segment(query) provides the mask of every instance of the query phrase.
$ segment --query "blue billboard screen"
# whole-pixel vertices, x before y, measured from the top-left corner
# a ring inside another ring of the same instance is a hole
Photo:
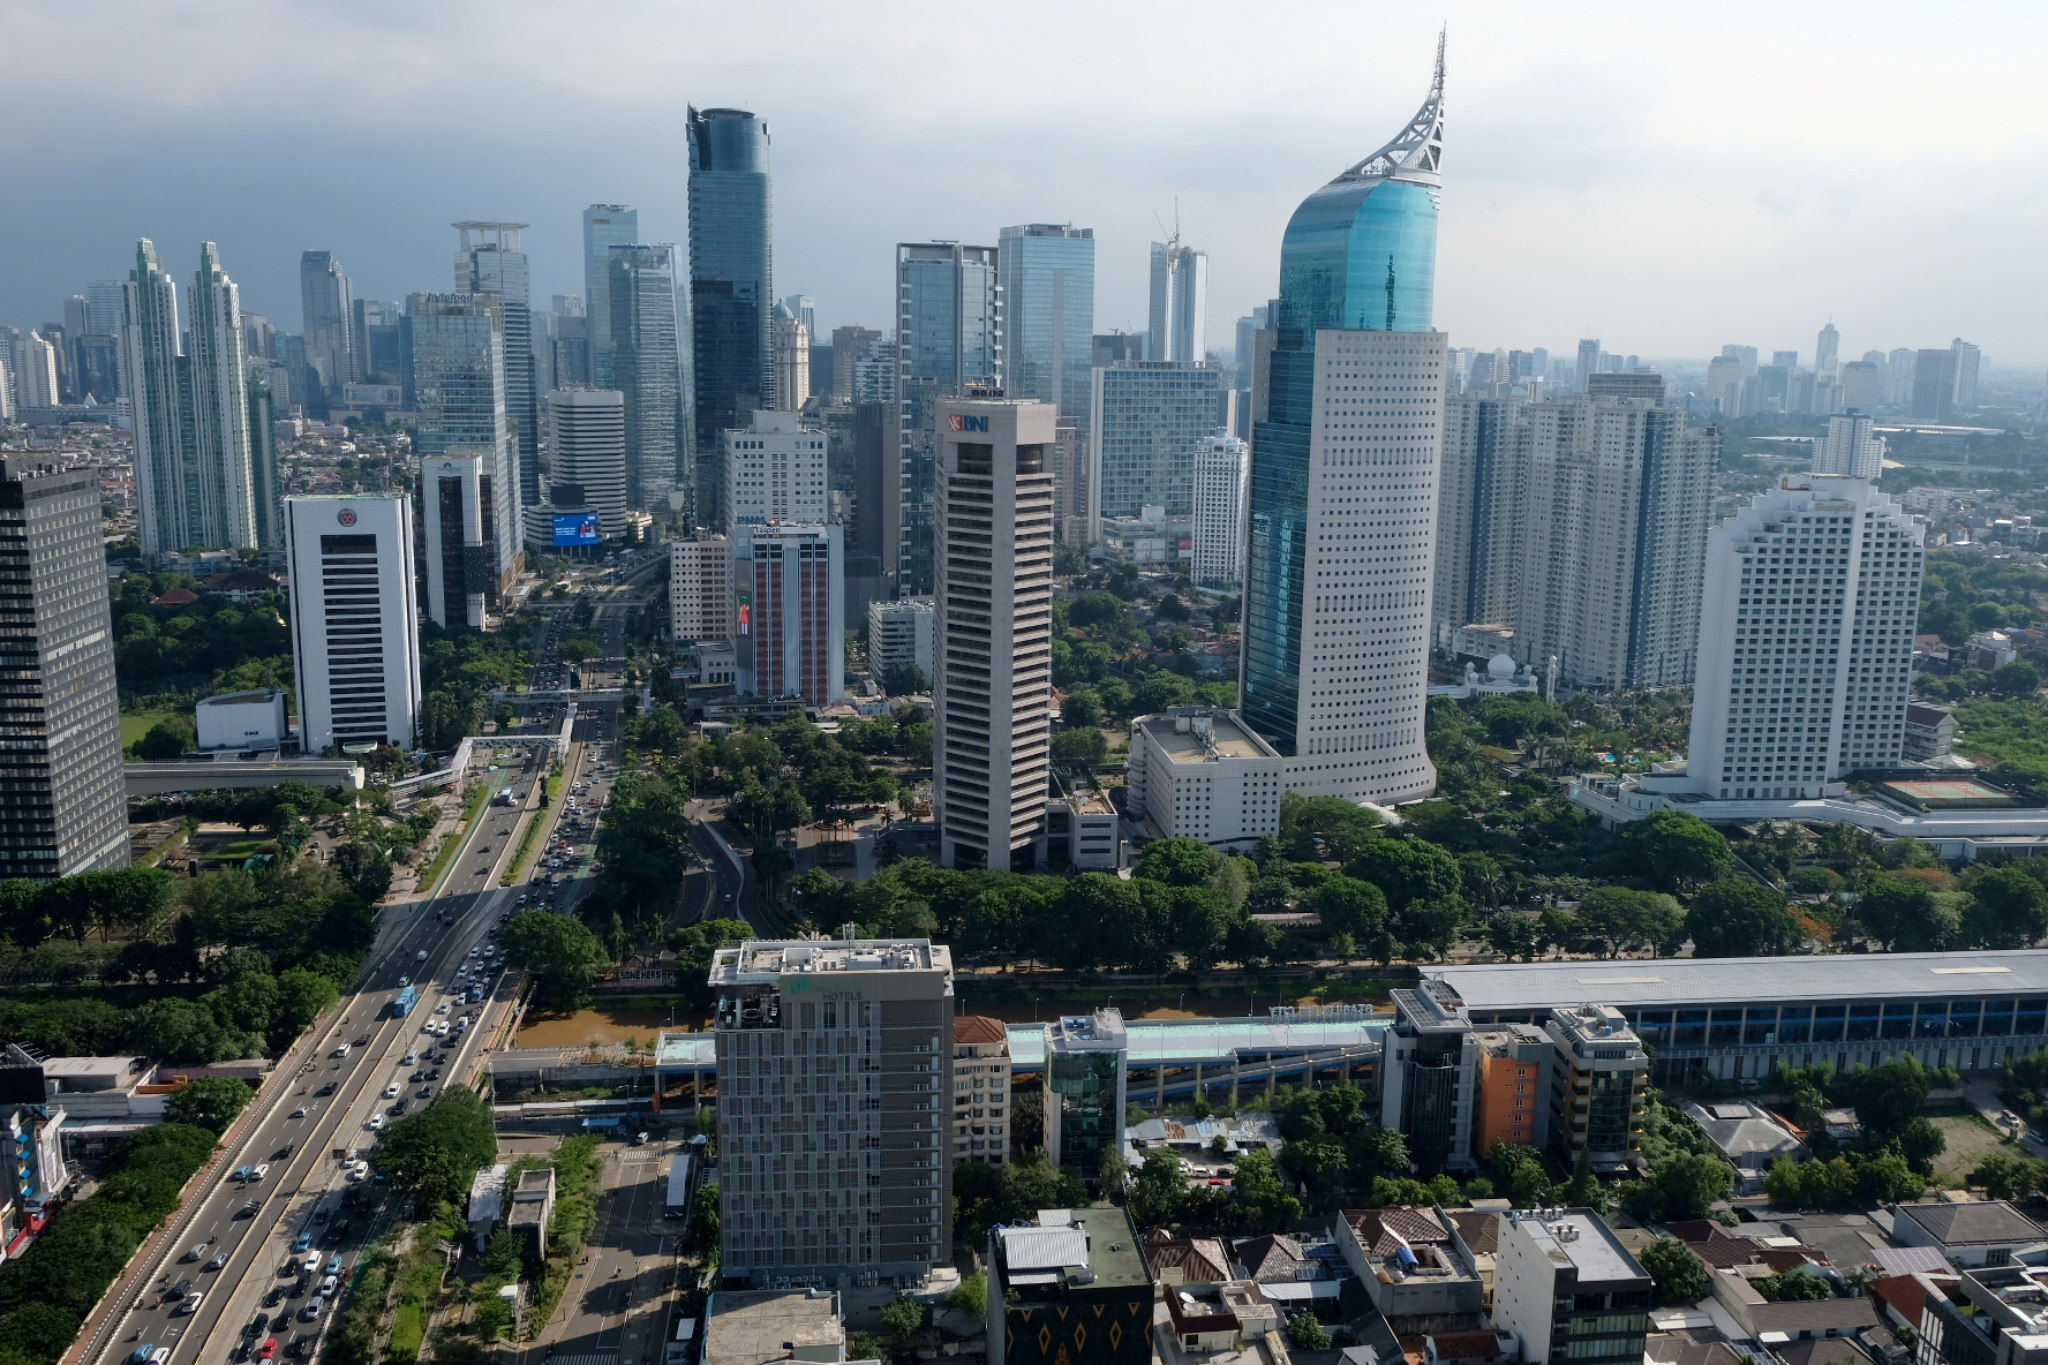
[[[595,513],[557,514],[553,516],[553,542],[556,547],[569,546],[596,545],[601,541],[600,517]]]

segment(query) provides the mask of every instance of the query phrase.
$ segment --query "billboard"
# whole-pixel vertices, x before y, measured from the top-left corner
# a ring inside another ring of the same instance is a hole
[[[587,513],[555,514],[553,518],[553,543],[556,547],[571,546],[598,545],[601,540],[600,516],[594,512]]]

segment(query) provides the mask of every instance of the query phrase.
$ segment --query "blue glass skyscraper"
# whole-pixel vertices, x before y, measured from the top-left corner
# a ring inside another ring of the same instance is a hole
[[[1242,716],[1285,756],[1287,786],[1306,793],[1385,802],[1425,795],[1436,783],[1423,740],[1437,484],[1443,414],[1444,336],[1431,330],[1442,127],[1443,55],[1440,42],[1431,90],[1421,109],[1392,141],[1309,196],[1293,214],[1283,240],[1279,294],[1269,334],[1261,340],[1254,395],[1245,617],[1240,682]]]
[[[619,204],[591,204],[583,213],[583,235],[588,341],[587,372],[594,387],[605,388],[614,387],[609,293],[610,251],[615,247],[637,245],[640,241],[636,208]]]
[[[1053,224],[1030,224],[1001,228],[998,243],[998,272],[1003,302],[1005,362],[1005,386],[1010,396],[1054,403],[1062,416],[1085,422],[1089,411],[1092,356],[1095,245],[1092,229]]]
[[[695,448],[706,462],[716,458],[722,431],[745,426],[750,413],[761,408],[770,389],[769,323],[772,300],[771,197],[768,124],[747,110],[692,108],[687,115],[689,153],[690,301],[695,394]],[[715,506],[719,470],[698,470],[699,507]]]

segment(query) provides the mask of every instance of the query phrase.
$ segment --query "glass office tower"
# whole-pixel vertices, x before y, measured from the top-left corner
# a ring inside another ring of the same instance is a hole
[[[619,204],[592,204],[583,211],[583,228],[588,358],[587,373],[593,385],[600,388],[616,387],[612,364],[611,316],[609,294],[611,249],[640,243],[636,208]]]
[[[673,245],[659,244],[612,248],[608,294],[614,377],[612,386],[625,395],[626,505],[653,511],[668,505],[670,493],[676,488],[686,445],[688,404],[684,384]],[[701,521],[703,506],[715,506],[715,501],[700,504],[695,519]]]
[[[1430,330],[1442,136],[1442,46],[1424,106],[1394,140],[1308,197],[1294,213],[1283,240],[1279,299],[1255,384],[1245,622],[1240,682],[1243,717],[1284,755],[1289,789],[1361,800],[1405,799],[1433,791],[1435,778],[1423,741],[1438,468],[1443,412],[1444,337]]]
[[[897,354],[895,483],[885,492],[884,571],[895,578],[899,595],[929,594],[934,586],[936,431],[938,399],[1005,387],[1005,341],[997,248],[945,242],[897,245]]]
[[[714,464],[722,431],[746,426],[748,414],[762,407],[770,388],[769,312],[772,302],[771,189],[769,175],[770,127],[747,110],[690,108],[687,117],[689,153],[690,300],[695,392],[695,447],[706,464]],[[701,469],[698,478],[700,507],[713,505],[716,469]]]
[[[541,505],[538,447],[538,397],[535,375],[528,261],[521,239],[525,224],[463,220],[454,224],[461,237],[455,261],[455,292],[497,295],[501,306],[506,405],[513,430],[520,498],[523,508]]]
[[[1011,396],[1054,403],[1061,415],[1085,423],[1089,414],[1092,355],[1095,248],[1092,229],[1052,224],[1031,224],[1001,228],[998,245],[998,270],[1004,303],[1007,393]]]

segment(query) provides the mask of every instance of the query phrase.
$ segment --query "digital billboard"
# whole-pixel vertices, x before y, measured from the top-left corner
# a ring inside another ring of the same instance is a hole
[[[553,542],[556,547],[598,545],[601,540],[600,517],[596,512],[589,513],[555,514],[553,518]]]

